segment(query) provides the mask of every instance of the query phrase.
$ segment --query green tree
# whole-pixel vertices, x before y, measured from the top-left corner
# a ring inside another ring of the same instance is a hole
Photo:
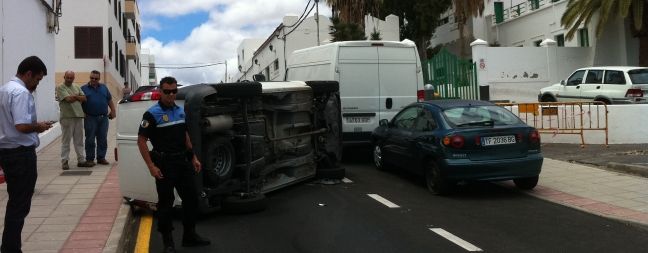
[[[341,22],[339,18],[335,17],[331,19],[330,34],[333,42],[338,41],[366,40],[367,39],[365,35],[364,29],[361,28],[359,24],[353,23],[347,23]]]
[[[342,23],[351,23],[358,24],[364,29],[364,18],[366,14],[370,14],[375,16],[379,14],[380,8],[382,6],[383,0],[326,0],[326,4],[331,7],[333,13],[333,17],[338,17]]]
[[[374,28],[372,33],[370,35],[370,39],[373,40],[382,40],[382,38],[380,32],[378,31]]]
[[[464,31],[467,22],[469,18],[473,17],[482,16],[484,9],[484,0],[453,0],[454,13],[455,21],[457,24],[459,35],[460,57],[465,58],[468,56],[466,52],[468,47],[465,36]]]
[[[431,37],[439,23],[439,18],[451,5],[451,0],[383,0],[383,5],[381,11],[381,18],[384,18],[384,13],[396,14],[400,20],[400,39],[409,39],[415,42],[422,61],[427,59],[427,49],[430,44]]]
[[[586,27],[590,22],[595,13],[600,15],[596,26],[596,34],[597,38],[601,37],[604,28],[608,21],[619,16],[629,20],[631,24],[630,29],[631,34],[639,39],[639,66],[648,66],[648,0],[569,0],[566,10],[561,19],[561,25],[569,30],[566,35],[567,39],[572,40],[582,23]]]

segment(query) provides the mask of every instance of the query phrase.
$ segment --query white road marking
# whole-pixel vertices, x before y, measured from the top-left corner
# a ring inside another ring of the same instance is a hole
[[[465,249],[472,252],[483,251],[483,250],[468,242],[452,234],[441,228],[428,228],[432,231],[452,242]]]
[[[345,177],[345,178],[342,179],[342,182],[347,183],[353,183],[353,181]]]
[[[367,194],[368,196],[381,203],[385,205],[390,208],[399,208],[401,207],[388,200],[384,198],[377,194]]]

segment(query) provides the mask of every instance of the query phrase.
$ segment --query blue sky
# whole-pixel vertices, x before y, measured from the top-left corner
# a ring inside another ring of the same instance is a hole
[[[309,0],[181,0],[139,0],[138,4],[142,26],[142,49],[148,49],[155,58],[156,65],[160,65],[228,62],[228,73],[234,73],[238,71],[236,67],[236,50],[243,39],[250,38],[267,38],[274,29],[281,23],[284,16],[289,15],[300,16]],[[169,75],[175,76],[182,83],[219,82],[224,79],[225,66],[222,64],[206,68],[177,70],[163,69],[157,69],[158,77]],[[329,15],[331,10],[320,1],[320,15]]]

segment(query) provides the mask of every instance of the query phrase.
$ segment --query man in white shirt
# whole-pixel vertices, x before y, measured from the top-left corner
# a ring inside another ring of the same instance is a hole
[[[51,128],[53,122],[37,122],[34,98],[32,94],[47,71],[45,64],[37,56],[31,56],[26,58],[19,64],[16,77],[0,87],[0,164],[4,171],[9,199],[7,203],[0,253],[21,252],[21,234],[25,218],[30,211],[31,201],[37,178],[37,160],[35,148],[40,144],[38,134]]]

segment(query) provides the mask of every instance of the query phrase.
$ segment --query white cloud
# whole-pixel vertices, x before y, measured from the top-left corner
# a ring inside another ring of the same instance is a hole
[[[199,12],[209,12],[209,18],[206,22],[194,28],[186,38],[182,38],[169,42],[162,42],[155,38],[144,38],[142,42],[142,48],[148,48],[155,57],[156,64],[161,65],[199,63],[211,63],[228,61],[228,71],[231,76],[237,71],[236,50],[241,41],[246,38],[267,38],[274,29],[281,23],[284,15],[300,15],[306,6],[307,0],[285,0],[277,1],[255,0],[146,0],[139,2],[143,29],[165,29],[155,20],[159,18],[183,16]],[[223,64],[209,67],[193,69],[156,69],[159,78],[168,75],[175,76],[180,83],[189,83],[218,82],[224,79],[225,69]],[[329,8],[321,9],[324,5],[320,4],[320,12],[330,13]]]

